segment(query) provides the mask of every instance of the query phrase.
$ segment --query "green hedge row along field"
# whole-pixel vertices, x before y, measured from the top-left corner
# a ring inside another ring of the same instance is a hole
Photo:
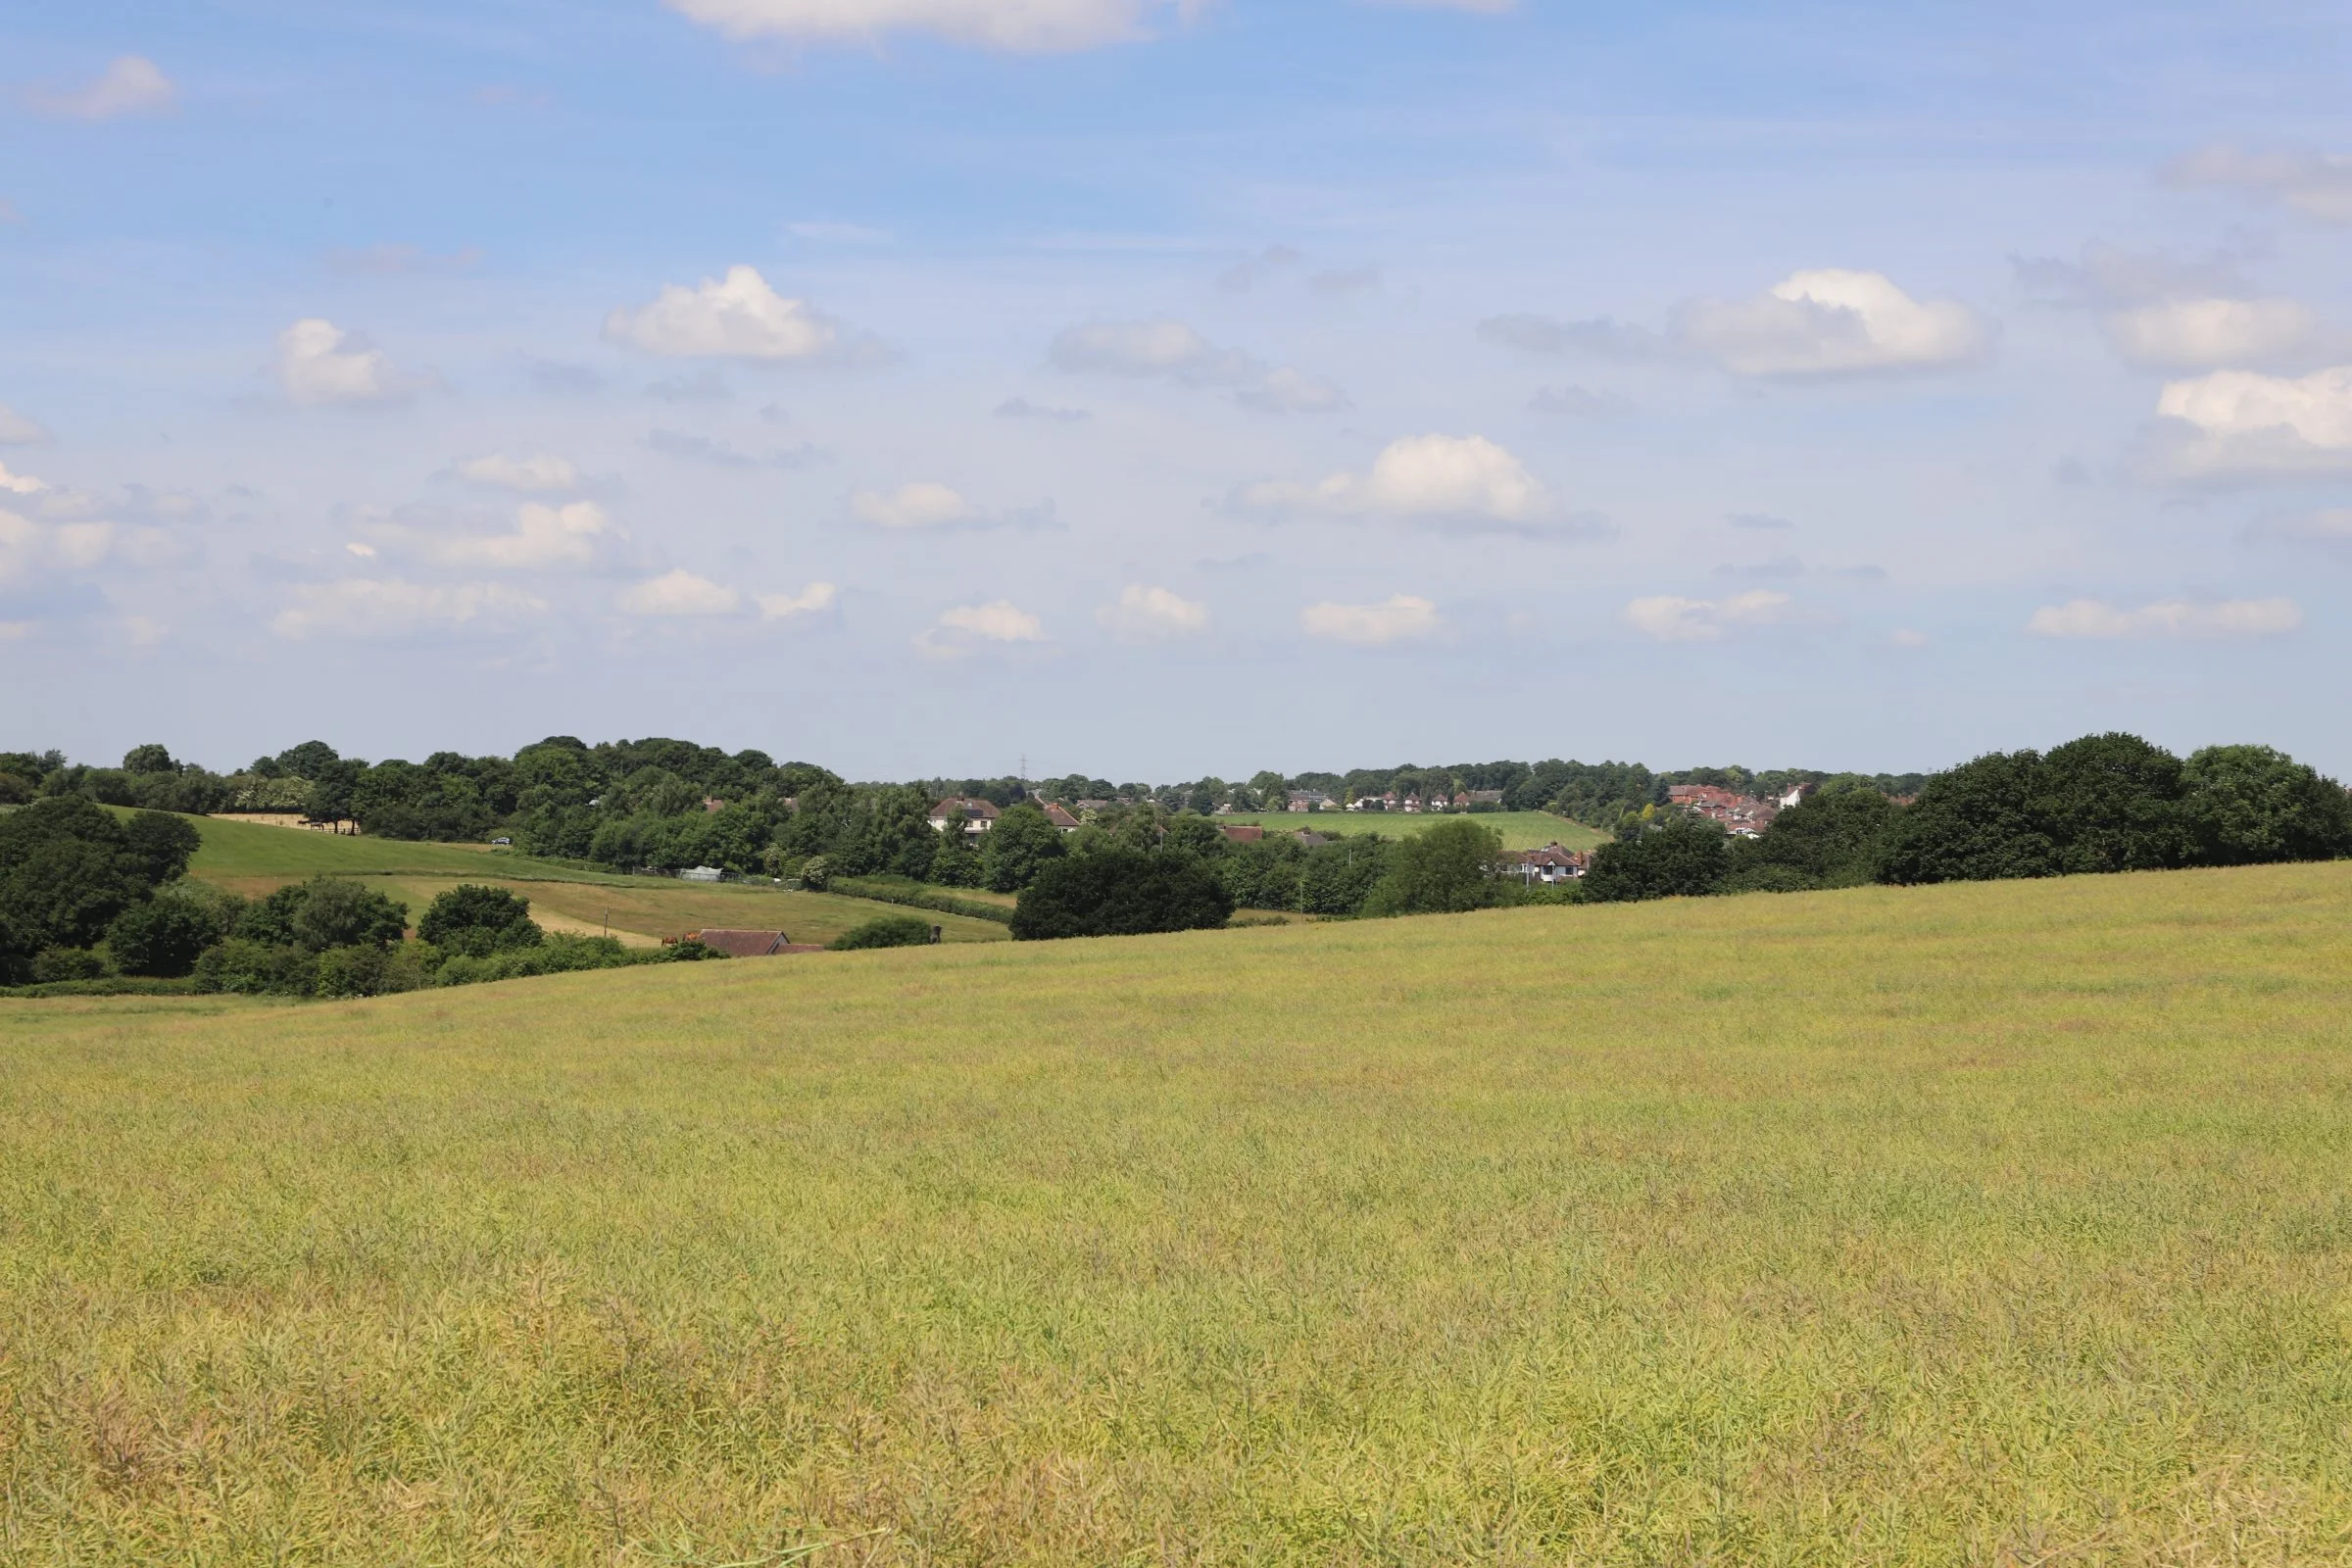
[[[2048,1563],[2343,1561],[2352,1526],[2352,864],[2327,864],[1601,906],[642,968],[301,1007],[205,998],[0,1002],[0,1557],[13,1562],[770,1563]]]
[[[1322,811],[1309,813],[1275,812],[1227,814],[1214,818],[1221,824],[1252,824],[1265,826],[1269,833],[1306,829],[1328,835],[1378,833],[1389,838],[1403,838],[1444,822],[1468,818],[1500,834],[1506,850],[1536,849],[1557,842],[1567,850],[1588,850],[1607,841],[1609,836],[1572,820],[1542,811],[1453,812],[1431,813]]]

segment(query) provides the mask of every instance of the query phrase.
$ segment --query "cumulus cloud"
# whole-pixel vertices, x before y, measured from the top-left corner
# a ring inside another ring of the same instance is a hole
[[[799,615],[822,612],[834,605],[838,592],[837,584],[818,580],[808,584],[797,594],[770,593],[754,596],[761,618],[771,620],[786,619]]]
[[[2247,149],[2229,144],[2216,144],[2191,152],[2173,163],[2164,172],[2175,185],[2230,188],[2259,200],[2279,203],[2307,217],[2329,222],[2352,222],[2352,155],[2302,148]]]
[[[2026,628],[2031,634],[2047,638],[2099,640],[2157,638],[2242,639],[2280,635],[2294,631],[2302,624],[2301,609],[2290,599],[2275,598],[2195,603],[2180,599],[2161,601],[2135,609],[2121,609],[2096,600],[2079,599],[2035,610]]]
[[[175,105],[174,84],[150,59],[128,55],[116,58],[96,80],[83,87],[60,93],[35,92],[30,101],[39,112],[94,122],[131,115],[166,112]]]
[[[315,406],[378,404],[400,400],[415,390],[418,382],[396,372],[381,351],[361,347],[343,330],[326,318],[313,318],[296,320],[278,335],[278,372],[288,396],[298,405]]]
[[[1677,334],[1684,343],[1714,358],[1734,374],[1762,377],[1817,377],[1954,368],[1981,360],[1989,347],[1989,333],[1970,310],[1954,302],[1919,302],[1879,272],[1830,269],[1794,272],[1761,296],[1741,301],[1698,301],[1685,307],[1678,317]]]
[[[1629,625],[1659,641],[1715,641],[1739,629],[1780,623],[1794,617],[1791,596],[1778,591],[1758,589],[1719,601],[1667,596],[1638,598],[1627,604],[1623,615]]]
[[[1246,486],[1237,494],[1238,505],[1250,510],[1384,516],[1451,528],[1535,534],[1551,530],[1551,501],[1545,489],[1509,451],[1480,435],[1454,436],[1435,433],[1398,439],[1383,449],[1365,474],[1338,472],[1312,484],[1277,480]]]
[[[934,657],[957,658],[988,644],[1006,645],[1044,642],[1046,638],[1041,618],[1004,599],[983,604],[950,609],[914,640],[919,651]]]
[[[588,501],[559,506],[528,502],[518,509],[516,530],[503,535],[442,536],[425,542],[424,553],[438,564],[501,569],[539,569],[590,564],[606,542],[622,537],[601,507]]]
[[[580,479],[576,469],[568,460],[543,453],[514,458],[496,453],[459,463],[457,471],[466,479],[478,485],[526,493],[562,493],[576,488]]]
[[[2159,301],[2112,313],[2103,323],[2111,343],[2125,359],[2143,366],[2186,368],[2269,363],[2309,347],[2317,336],[2320,322],[2312,311],[2295,300],[2280,298],[2242,299],[2217,297]]]
[[[741,608],[742,600],[736,591],[680,568],[642,582],[621,593],[616,604],[623,612],[636,615],[669,617],[704,617],[732,615]]]
[[[0,446],[45,446],[51,439],[50,432],[34,420],[6,405],[0,405]]]
[[[435,628],[507,621],[547,611],[546,601],[499,584],[423,585],[395,579],[354,578],[295,588],[292,604],[271,620],[271,629],[281,636],[298,640],[320,636],[368,639],[398,636]]]
[[[1705,359],[1738,375],[1767,378],[1816,378],[1949,368],[1976,363],[1990,350],[1990,330],[1967,308],[1953,301],[1917,301],[1880,272],[1828,269],[1796,271],[1760,295],[1739,301],[1697,300],[1681,306],[1667,333],[1608,318],[1567,321],[1527,314],[1498,316],[1480,322],[1477,333],[1490,342],[1542,354],[1576,354],[1615,360]]]
[[[1097,611],[1097,621],[1119,642],[1148,643],[1197,636],[1205,630],[1209,621],[1206,605],[1186,600],[1163,587],[1129,584],[1123,589],[1117,602]]]
[[[1239,351],[1212,345],[1188,325],[1170,318],[1131,322],[1097,322],[1073,326],[1057,334],[1049,349],[1049,361],[1063,371],[1166,380],[1182,386],[1222,390],[1238,404],[1274,412],[1332,412],[1349,407],[1348,399],[1337,386],[1288,367],[1271,367]]]
[[[17,495],[28,496],[48,491],[50,487],[46,482],[35,476],[11,472],[5,464],[0,464],[0,490]]]
[[[863,351],[869,346],[845,337],[839,325],[801,299],[780,297],[753,266],[730,266],[722,279],[705,278],[697,286],[665,285],[652,302],[635,310],[620,307],[610,314],[603,328],[607,338],[657,356],[679,358],[719,358],[781,363],[838,358]]]
[[[1145,36],[1145,16],[1159,8],[1155,0],[664,0],[670,8],[736,40],[769,37],[811,43],[870,42],[894,32],[921,32],[979,47],[1018,53],[1068,52],[1105,46]]]
[[[854,515],[871,526],[896,531],[939,528],[969,522],[976,514],[974,507],[959,493],[943,483],[914,481],[887,493],[862,490],[853,493],[849,505]]]
[[[2336,470],[2352,466],[2352,367],[2335,367],[2299,377],[2285,377],[2245,370],[2220,370],[2204,376],[2166,383],[2158,398],[2157,415],[2170,423],[2166,456],[2175,473],[2184,478]]]
[[[1324,602],[1306,607],[1300,613],[1300,628],[1310,637],[1361,646],[1377,646],[1429,639],[1439,633],[1444,625],[1436,605],[1426,598],[1399,594],[1380,603],[1357,605]]]

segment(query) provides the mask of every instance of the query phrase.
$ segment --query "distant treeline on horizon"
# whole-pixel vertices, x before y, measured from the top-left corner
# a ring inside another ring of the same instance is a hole
[[[113,805],[205,814],[235,812],[300,814],[317,821],[355,822],[370,835],[400,839],[472,840],[506,828],[552,841],[545,821],[526,821],[555,807],[676,815],[712,801],[739,807],[764,797],[793,802],[808,791],[912,789],[930,801],[960,796],[1008,807],[1023,799],[1154,806],[1165,811],[1281,810],[1293,790],[1327,795],[1339,803],[1392,794],[1449,799],[1460,793],[1499,794],[1498,809],[1549,812],[1606,830],[1627,812],[1666,803],[1671,785],[1707,785],[1771,796],[1800,784],[1848,783],[1901,798],[1916,794],[1927,775],[1705,766],[1666,771],[1625,761],[1507,760],[1293,773],[1262,770],[1242,781],[1212,776],[1162,785],[1077,774],[1024,780],[1010,776],[852,782],[814,763],[775,760],[761,750],[727,752],[666,737],[589,744],[557,735],[517,750],[511,758],[437,752],[420,763],[344,757],[323,741],[308,741],[225,774],[173,758],[163,745],[136,746],[116,768],[70,761],[62,752],[0,752],[0,806],[70,791]]]

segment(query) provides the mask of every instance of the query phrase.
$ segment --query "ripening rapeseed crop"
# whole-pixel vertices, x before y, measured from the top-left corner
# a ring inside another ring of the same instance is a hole
[[[935,948],[590,973],[342,1004],[277,1005],[212,999],[0,1003],[0,1562],[984,1563],[2335,1561],[2352,1553],[2352,864],[1472,914],[1090,942]]]

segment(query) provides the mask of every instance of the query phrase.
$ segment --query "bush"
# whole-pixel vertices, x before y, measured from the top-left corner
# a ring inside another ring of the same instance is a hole
[[[928,945],[934,941],[934,927],[928,922],[911,915],[883,915],[872,919],[840,935],[827,946],[834,951],[847,951],[877,948]]]
[[[1717,824],[1704,818],[1678,812],[1658,826],[1599,847],[1582,883],[1585,902],[1624,902],[1682,896],[1701,896],[1716,893],[1730,870],[1730,851],[1725,833]]]
[[[501,951],[541,946],[546,934],[530,917],[528,901],[504,888],[464,883],[437,896],[417,924],[418,937],[446,953],[479,957]]]
[[[812,856],[803,862],[799,878],[806,891],[822,892],[827,890],[831,881],[831,866],[824,856]]]
[[[85,949],[52,947],[43,950],[33,957],[30,967],[32,981],[37,984],[103,979],[109,972],[105,957],[99,953]]]
[[[668,945],[663,951],[664,956],[670,961],[699,961],[724,959],[730,956],[726,953],[704,944],[699,938],[689,937]]]
[[[191,972],[199,956],[220,938],[220,927],[216,914],[195,900],[167,893],[126,909],[108,928],[107,945],[120,970],[126,975],[165,978],[183,977]]]
[[[318,957],[296,946],[265,943],[240,935],[207,951],[198,959],[192,972],[197,992],[254,995],[311,996],[317,991]]]
[[[1804,892],[1818,890],[1824,886],[1820,880],[1791,865],[1770,862],[1749,865],[1732,872],[1718,886],[1716,891],[1725,894]]]
[[[237,922],[236,936],[267,946],[294,946],[314,954],[335,947],[364,946],[389,947],[403,940],[407,906],[349,879],[321,876],[305,883],[281,887],[248,906]]]
[[[1191,857],[1148,854],[1123,848],[1107,848],[1095,853],[1056,859],[1044,867],[1018,901],[1011,923],[1012,935],[1019,940],[1135,934],[1220,927],[1234,910],[1230,896],[1203,864]]]

